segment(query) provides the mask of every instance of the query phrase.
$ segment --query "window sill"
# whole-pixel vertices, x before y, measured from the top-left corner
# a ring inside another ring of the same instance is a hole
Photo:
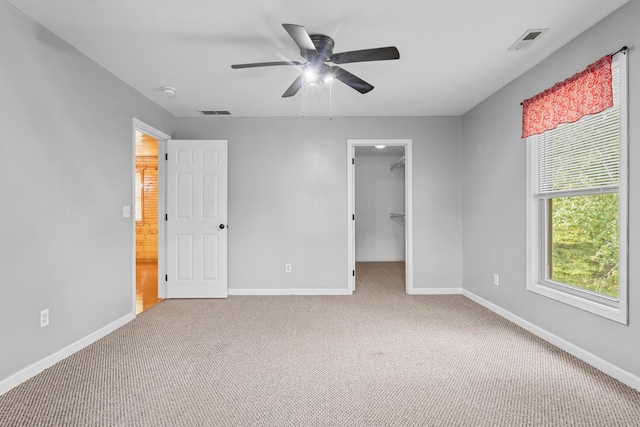
[[[548,287],[539,283],[528,283],[526,288],[530,291],[547,297],[566,304],[583,310],[625,325],[628,324],[626,307],[620,304],[616,307],[609,306],[595,301],[565,292]]]

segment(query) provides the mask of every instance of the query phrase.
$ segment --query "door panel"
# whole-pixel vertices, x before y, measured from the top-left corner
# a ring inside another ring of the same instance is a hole
[[[227,141],[170,140],[168,144],[167,187],[167,298],[227,298]]]

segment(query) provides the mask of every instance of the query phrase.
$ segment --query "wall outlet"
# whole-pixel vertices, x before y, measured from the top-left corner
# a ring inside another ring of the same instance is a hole
[[[285,272],[287,273],[291,273],[292,269],[292,265],[290,264],[285,264]]]
[[[49,325],[49,310],[47,309],[40,311],[40,324],[41,328]]]
[[[499,276],[498,274],[494,274],[494,278],[493,281],[494,285],[499,286]]]

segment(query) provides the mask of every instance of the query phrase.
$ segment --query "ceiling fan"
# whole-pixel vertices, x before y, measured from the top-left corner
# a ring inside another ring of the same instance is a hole
[[[338,66],[331,66],[326,63],[341,64],[370,61],[391,60],[399,59],[399,51],[395,46],[336,53],[332,53],[335,44],[333,39],[325,35],[319,34],[309,34],[303,26],[292,24],[282,24],[285,29],[300,49],[300,55],[308,61],[304,63],[293,61],[285,61],[239,64],[230,66],[235,69],[285,65],[302,67],[302,73],[284,93],[282,97],[292,97],[306,84],[318,84],[335,78],[363,94],[372,90],[375,87]]]

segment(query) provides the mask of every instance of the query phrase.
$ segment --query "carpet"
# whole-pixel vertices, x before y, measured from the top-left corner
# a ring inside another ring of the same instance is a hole
[[[43,372],[0,397],[0,425],[7,426],[473,426],[640,426],[640,393],[632,389],[463,296],[411,296],[404,293],[403,263],[358,263],[356,292],[351,296],[232,296],[225,300],[165,300],[116,331]]]

